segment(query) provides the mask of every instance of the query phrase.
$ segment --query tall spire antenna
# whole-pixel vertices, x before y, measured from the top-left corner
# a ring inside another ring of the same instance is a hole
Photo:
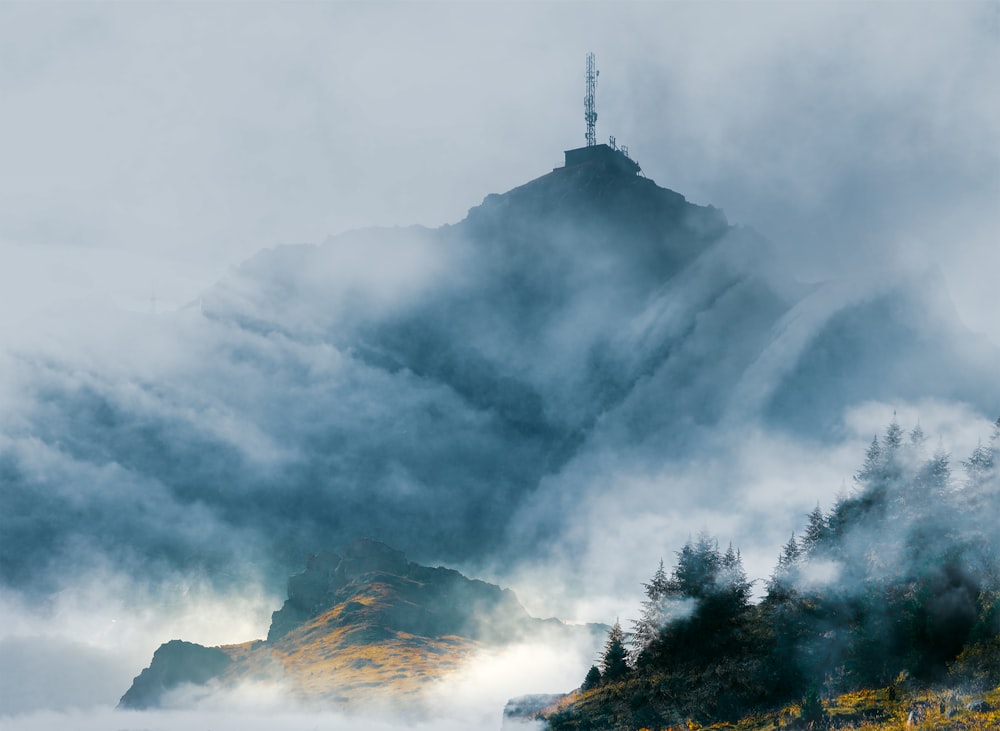
[[[586,76],[586,81],[587,91],[585,99],[585,119],[587,123],[587,129],[586,138],[588,147],[596,145],[596,129],[595,131],[597,117],[596,108],[596,89],[597,79],[599,72],[596,67],[595,55],[591,51],[586,58],[587,65]]]

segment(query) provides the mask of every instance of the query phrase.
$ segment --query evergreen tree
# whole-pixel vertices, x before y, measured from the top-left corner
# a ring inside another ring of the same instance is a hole
[[[581,686],[581,691],[591,690],[600,684],[602,677],[601,672],[597,666],[591,666]]]
[[[987,446],[979,443],[967,461],[963,462],[969,485],[976,487],[980,487],[995,476],[997,457],[1000,450],[1000,417],[995,423]]]
[[[855,476],[855,482],[863,486],[869,486],[884,477],[886,462],[886,454],[876,434],[866,452],[866,456],[862,467]]]
[[[802,547],[806,552],[811,553],[827,539],[830,533],[828,522],[818,504],[815,509],[808,515],[808,523],[803,536],[802,543]]]
[[[914,487],[925,499],[930,500],[932,496],[944,493],[947,489],[951,474],[950,457],[943,449],[939,448],[930,459],[920,469],[914,479]]]
[[[903,442],[903,430],[897,422],[895,412],[892,421],[887,428],[884,440],[885,452],[890,453],[900,448]]]
[[[734,605],[734,610],[742,610],[749,606],[753,582],[748,580],[744,569],[739,551],[734,550],[731,543],[721,559],[717,584],[720,591],[730,597]]]
[[[892,422],[888,425],[883,442],[883,477],[889,487],[902,476],[901,449],[903,442],[903,431],[897,421],[894,412]]]
[[[683,597],[701,598],[714,590],[716,577],[722,558],[718,551],[717,542],[706,534],[700,534],[695,543],[687,542],[679,553],[677,565],[673,571],[670,583],[671,591]]]
[[[767,597],[769,601],[785,601],[790,598],[793,592],[794,574],[797,566],[803,554],[793,532],[789,541],[785,545],[779,558],[778,563],[767,585]]]
[[[779,567],[787,571],[793,569],[798,562],[802,554],[801,549],[797,541],[794,532],[782,550],[782,554],[779,558]]]
[[[631,640],[630,664],[634,665],[645,648],[657,637],[659,630],[665,619],[665,610],[664,603],[670,589],[670,583],[662,559],[650,582],[643,584],[646,597],[642,604],[640,619],[633,620],[633,630]]]
[[[612,681],[622,678],[629,670],[627,661],[628,655],[626,648],[626,638],[617,618],[614,625],[609,632],[602,656],[601,665],[601,674],[604,681]]]
[[[974,487],[982,486],[993,474],[995,469],[995,459],[992,444],[986,447],[980,443],[973,451],[968,460],[963,462],[969,484]]]

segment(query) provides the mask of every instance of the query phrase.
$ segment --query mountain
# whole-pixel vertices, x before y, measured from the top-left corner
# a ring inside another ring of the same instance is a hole
[[[419,704],[422,691],[464,666],[486,648],[522,641],[573,642],[590,639],[597,645],[604,626],[568,626],[555,619],[541,620],[528,615],[513,592],[442,567],[431,568],[408,561],[402,553],[372,540],[357,540],[338,552],[311,556],[304,571],[288,579],[288,599],[273,615],[267,639],[210,648],[174,639],[155,651],[150,666],[141,672],[119,702],[121,708],[140,709],[180,703],[233,688],[244,682],[275,682],[300,701],[344,705],[369,703],[374,699],[397,706]]]
[[[279,584],[304,556],[365,535],[390,541],[415,559],[461,562],[517,561],[574,533],[574,506],[625,470],[653,474],[725,442],[717,435],[749,424],[812,439],[839,433],[844,409],[866,402],[938,397],[982,404],[988,411],[1000,405],[1000,389],[989,368],[998,354],[959,326],[938,278],[804,284],[787,277],[765,237],[621,167],[585,162],[555,170],[503,194],[490,194],[454,226],[356,230],[315,245],[282,246],[262,252],[234,270],[188,309],[160,317],[108,312],[108,340],[86,344],[87,358],[70,359],[57,350],[13,359],[8,376],[18,397],[0,442],[0,488],[6,510],[0,513],[0,581],[24,589],[55,591],[64,567],[118,567],[155,576],[200,570],[218,582]]]

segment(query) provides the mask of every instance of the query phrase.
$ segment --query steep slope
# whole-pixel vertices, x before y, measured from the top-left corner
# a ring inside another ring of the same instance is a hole
[[[828,286],[804,286],[778,274],[768,242],[751,230],[729,225],[721,210],[695,205],[650,180],[597,165],[577,165],[552,172],[501,195],[490,195],[461,222],[433,230],[417,227],[349,232],[317,246],[284,246],[261,253],[235,270],[188,310],[157,318],[109,312],[109,341],[94,344],[89,361],[71,364],[58,353],[27,354],[9,372],[18,401],[0,441],[0,494],[9,509],[0,514],[0,580],[26,588],[38,580],[37,561],[76,567],[83,556],[155,572],[201,568],[221,581],[281,581],[303,555],[364,535],[388,539],[412,556],[468,562],[529,552],[547,528],[511,530],[532,521],[533,498],[542,488],[564,493],[564,506],[575,500],[576,476],[618,454],[660,465],[692,454],[719,425],[749,423],[815,436],[836,428],[841,410],[864,400],[975,396],[988,410],[1000,404],[1000,390],[984,365],[998,362],[995,352],[965,347],[951,316],[937,317],[940,282],[863,285],[833,297]]]
[[[422,691],[454,672],[486,648],[518,641],[599,642],[604,626],[568,626],[557,620],[541,620],[530,617],[512,592],[441,567],[431,568],[408,561],[402,553],[371,540],[359,540],[343,548],[341,552],[312,555],[304,572],[290,577],[287,601],[273,616],[267,639],[213,648],[175,640],[165,643],[154,654],[150,667],[143,670],[120,700],[120,707],[138,709],[181,703],[232,688],[244,682],[273,682],[299,700],[315,703],[368,704],[375,700],[396,705],[419,704]]]
[[[932,452],[919,424],[907,431],[894,419],[870,445],[855,477],[855,492],[840,497],[827,514],[817,507],[787,542],[757,604],[751,600],[752,588],[736,550],[720,551],[718,541],[705,534],[686,542],[669,574],[662,566],[644,587],[646,596],[632,633],[630,663],[625,663],[624,635],[611,633],[599,666],[588,672],[580,689],[560,698],[517,699],[507,708],[509,717],[542,718],[551,729],[668,728],[693,720],[703,725],[733,723],[753,712],[784,716],[789,705],[801,701],[802,719],[796,727],[824,727],[819,692],[831,700],[842,694],[869,695],[872,688],[885,688],[894,714],[899,711],[896,695],[951,697],[953,712],[957,694],[995,690],[1000,682],[1000,554],[995,519],[1000,505],[1000,423],[999,418],[961,466],[961,474],[952,475],[951,457],[940,448]],[[913,704],[909,728],[928,711],[927,705]],[[860,720],[852,712],[839,715],[832,727]],[[935,728],[951,727],[941,704]],[[890,715],[871,707],[876,716],[864,720],[887,721]],[[827,703],[827,711],[844,702]],[[896,716],[899,728],[907,715]]]

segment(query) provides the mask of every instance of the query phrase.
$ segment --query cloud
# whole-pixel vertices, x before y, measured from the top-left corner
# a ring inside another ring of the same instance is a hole
[[[281,710],[267,712],[226,710],[222,711],[164,711],[142,712],[113,711],[109,710],[71,713],[48,711],[16,716],[0,716],[0,730],[38,731],[65,726],[70,726],[81,731],[102,731],[113,728],[129,731],[154,728],[166,731],[177,731],[201,726],[226,731],[231,730],[263,731],[276,728],[307,731],[319,727],[339,731],[357,728],[360,721],[357,717],[328,712]],[[399,731],[403,729],[458,731],[467,729],[489,731],[500,727],[500,717],[498,713],[489,718],[444,718],[427,721],[363,719],[364,727],[375,731]]]
[[[988,433],[997,405],[992,298],[999,189],[996,4],[593,4],[571,13],[562,5],[376,6],[259,3],[194,9],[184,4],[0,6],[0,570],[20,629],[5,638],[40,637],[49,668],[58,642],[82,662],[124,667],[119,644],[89,638],[86,622],[53,639],[49,629],[26,620],[53,597],[98,596],[142,618],[129,663],[162,642],[151,625],[175,626],[178,636],[212,644],[229,639],[223,621],[171,624],[169,617],[225,618],[249,640],[305,554],[364,533],[517,587],[535,613],[606,621],[637,606],[640,583],[691,534],[706,528],[741,547],[751,577],[765,577],[788,533],[846,488],[872,434],[897,411],[960,458]],[[505,230],[495,197],[478,210],[480,228],[381,229],[328,239],[328,234],[368,226],[457,223],[485,194],[502,192],[561,163],[561,151],[580,144],[583,53],[593,49],[604,72],[599,87],[600,133],[627,143],[649,176],[692,200],[724,208],[731,223],[752,225],[717,243],[700,242],[693,266],[667,267],[639,238],[604,238],[599,226]],[[67,690],[52,707],[70,708],[91,684],[67,665]],[[171,587],[205,583],[158,612]],[[75,618],[107,617],[102,602],[74,609]],[[868,327],[870,317],[892,324],[892,333]]]

